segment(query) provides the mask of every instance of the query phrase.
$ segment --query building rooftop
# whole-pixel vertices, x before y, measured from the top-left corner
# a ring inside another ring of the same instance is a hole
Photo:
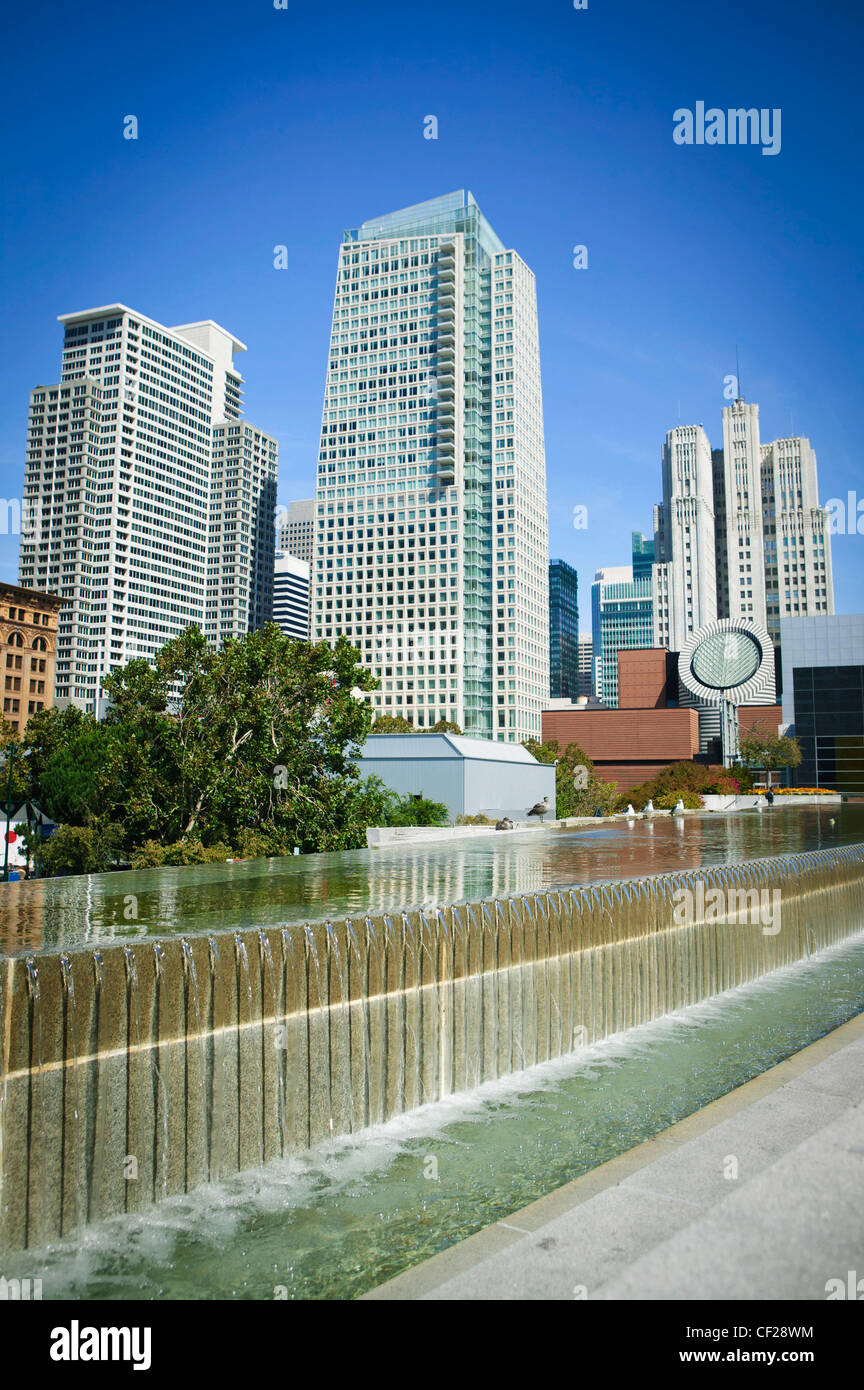
[[[534,764],[538,761],[520,744],[502,742],[446,733],[418,733],[369,734],[360,756],[364,758],[411,760],[426,759],[458,759]]]

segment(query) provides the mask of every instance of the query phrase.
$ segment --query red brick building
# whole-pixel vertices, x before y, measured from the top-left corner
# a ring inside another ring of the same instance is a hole
[[[696,709],[667,707],[667,691],[672,685],[674,656],[663,649],[640,649],[618,651],[618,709],[601,709],[577,705],[546,710],[542,713],[542,741],[556,741],[561,748],[576,742],[592,760],[598,777],[617,783],[623,792],[652,778],[671,763],[694,760],[699,755],[699,723]],[[774,734],[781,721],[781,705],[742,706],[739,711],[739,727],[742,733],[758,724]]]

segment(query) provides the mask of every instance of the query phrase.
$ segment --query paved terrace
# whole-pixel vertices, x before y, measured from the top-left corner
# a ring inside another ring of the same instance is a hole
[[[425,1300],[700,1300],[763,1299],[824,1300],[829,1279],[864,1278],[864,1017],[863,1013],[814,1044],[646,1142],[365,1295],[366,1299]],[[737,1179],[724,1176],[733,1165],[737,1159]]]

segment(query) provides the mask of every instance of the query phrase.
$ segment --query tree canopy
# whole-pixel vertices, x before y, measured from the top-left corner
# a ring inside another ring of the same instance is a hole
[[[26,766],[26,792],[50,817],[69,827],[87,827],[115,825],[121,833],[106,836],[111,848],[128,858],[143,845],[236,847],[253,836],[258,854],[349,848],[365,842],[365,825],[382,822],[392,798],[380,784],[361,780],[356,759],[369,730],[372,711],[361,695],[376,686],[375,678],[359,664],[356,650],[343,638],[334,647],[293,641],[272,624],[213,651],[198,628],[191,627],[160,650],[152,666],[138,659],[104,678],[110,704],[102,722],[72,707],[42,711],[29,722],[22,741],[22,766]]]

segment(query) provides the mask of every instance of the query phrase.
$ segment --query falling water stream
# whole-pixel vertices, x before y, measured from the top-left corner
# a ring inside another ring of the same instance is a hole
[[[864,1009],[864,935],[773,975],[549,1063],[486,1084],[389,1122],[203,1188],[144,1213],[129,1214],[92,1226],[78,1240],[6,1258],[7,1275],[41,1276],[45,1298],[278,1298],[334,1298],[354,1297],[660,1131],[753,1077]]]
[[[14,1116],[7,1128],[10,997],[0,997],[0,1139],[19,1142],[21,1113],[33,1130],[25,1205],[7,1249],[58,1242],[45,1267],[68,1285],[67,1240],[92,1253],[93,1296],[120,1297],[127,1277],[159,1296],[218,1296],[228,1280],[234,1294],[267,1298],[267,1279],[298,1297],[349,1297],[662,1128],[845,1020],[864,1006],[864,911],[859,850],[838,848],[864,826],[855,815],[826,853],[818,819],[795,857],[687,867],[646,880],[516,887],[507,897],[281,926],[49,953],[23,955],[16,963],[24,1029],[16,1055]],[[736,891],[783,899],[783,934],[765,923],[672,914],[680,898]],[[210,1247],[220,1252],[206,1295],[175,1293]],[[143,1187],[118,1184],[117,1173],[133,1157],[160,1207],[151,1210]],[[436,1187],[443,1153],[457,1187]],[[121,1228],[129,1242],[122,1257],[112,1243]],[[539,1116],[548,1153],[533,1130]]]

